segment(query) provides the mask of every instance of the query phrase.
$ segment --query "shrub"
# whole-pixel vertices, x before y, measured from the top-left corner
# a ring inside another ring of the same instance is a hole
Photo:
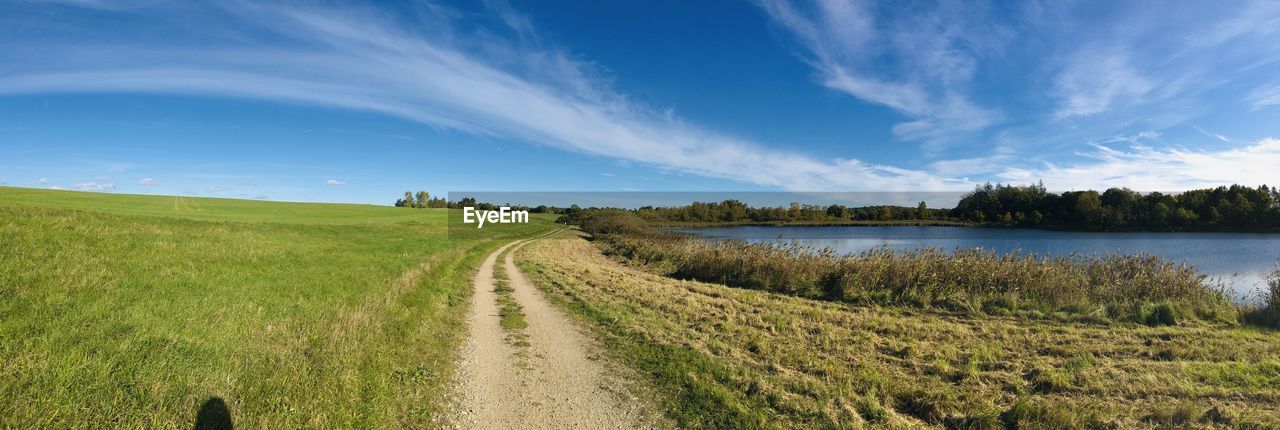
[[[1176,320],[1173,306],[1167,303],[1163,303],[1153,308],[1146,318],[1146,324],[1150,326],[1163,326],[1176,325]]]

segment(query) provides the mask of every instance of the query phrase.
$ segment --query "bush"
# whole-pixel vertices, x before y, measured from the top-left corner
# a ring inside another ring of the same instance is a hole
[[[1146,318],[1146,324],[1150,326],[1163,326],[1176,325],[1176,321],[1174,309],[1170,304],[1164,303],[1153,308]]]
[[[631,212],[617,209],[597,209],[560,217],[556,222],[561,223],[578,225],[583,231],[596,235],[603,234],[626,234],[649,233],[653,231],[644,221]]]

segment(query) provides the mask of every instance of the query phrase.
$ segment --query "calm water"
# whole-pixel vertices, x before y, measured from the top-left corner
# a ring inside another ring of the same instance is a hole
[[[677,229],[682,232],[697,234],[712,239],[737,239],[758,243],[796,243],[817,248],[830,248],[841,253],[855,253],[878,247],[886,247],[893,250],[981,248],[1003,253],[1018,251],[1046,256],[1101,255],[1117,253],[1143,253],[1160,256],[1188,264],[1232,287],[1238,295],[1248,294],[1263,286],[1267,275],[1280,260],[1280,234],[1220,233],[1101,233],[1052,231],[1025,229],[989,229],[985,228],[889,226],[881,227],[848,226],[844,227],[773,227],[746,226],[740,227]]]

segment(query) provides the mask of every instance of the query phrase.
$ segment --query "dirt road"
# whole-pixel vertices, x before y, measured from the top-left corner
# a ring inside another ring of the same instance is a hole
[[[514,265],[513,253],[526,242],[516,242],[504,246],[488,256],[482,264],[474,281],[475,292],[469,318],[469,338],[464,346],[460,365],[456,424],[462,428],[492,429],[537,428],[616,429],[653,427],[653,421],[645,419],[641,402],[629,394],[617,377],[606,372],[592,343],[569,318],[547,302]],[[494,271],[496,264],[503,264],[515,299],[523,310],[528,326],[526,330],[528,346],[514,346],[507,341],[504,329],[500,326],[499,306],[496,301]],[[499,257],[508,249],[513,250],[499,263]]]

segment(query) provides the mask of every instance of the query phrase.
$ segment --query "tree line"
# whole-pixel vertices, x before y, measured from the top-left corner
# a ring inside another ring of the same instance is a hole
[[[718,202],[694,202],[685,206],[662,207],[647,206],[626,210],[645,222],[659,224],[702,223],[854,223],[870,221],[944,221],[996,226],[1103,231],[1130,230],[1168,231],[1280,231],[1280,195],[1275,187],[1234,185],[1165,194],[1160,192],[1142,193],[1126,188],[1110,188],[1102,192],[1092,190],[1055,193],[1047,191],[1042,183],[1023,186],[986,183],[978,186],[962,197],[953,209],[929,208],[924,201],[915,206],[886,205],[851,207],[837,204],[823,205],[792,203],[787,207],[751,206],[734,198]],[[425,191],[406,193],[395,205],[400,207],[459,208],[467,206],[490,210],[498,206],[466,198],[453,203],[442,198],[433,198]],[[576,215],[596,208],[511,205],[503,205],[535,213],[566,214],[571,221]]]
[[[645,221],[664,223],[705,223],[728,222],[732,223],[751,222],[769,223],[774,222],[828,222],[861,221],[944,220],[948,218],[949,210],[928,208],[924,201],[913,207],[893,206],[887,205],[858,207],[851,207],[835,204],[825,206],[793,202],[787,207],[753,207],[733,198],[719,202],[694,202],[689,205],[672,207],[659,207],[645,206],[633,211]]]
[[[438,197],[432,198],[427,191],[422,190],[415,193],[411,191],[406,191],[403,198],[396,200],[395,207],[421,208],[447,208],[451,206],[446,199]]]
[[[988,183],[977,187],[961,199],[950,215],[971,222],[1023,227],[1037,227],[1078,230],[1144,230],[1167,231],[1184,230],[1221,231],[1271,231],[1280,229],[1280,195],[1274,187],[1233,185],[1167,194],[1159,192],[1142,193],[1126,188],[1110,188],[1100,193],[1094,190],[1053,193],[1047,191],[1042,183],[1027,186],[993,185]]]
[[[427,191],[423,190],[415,192],[405,191],[403,198],[397,199],[394,204],[395,207],[417,208],[440,208],[459,209],[465,207],[471,207],[482,210],[493,210],[499,207],[508,207],[512,209],[529,211],[531,213],[547,213],[570,214],[575,213],[581,210],[576,204],[566,208],[541,205],[532,207],[524,205],[504,204],[495,204],[487,202],[479,202],[473,197],[463,198],[457,201],[450,201],[441,197],[431,197]]]
[[[1047,191],[1042,183],[1020,186],[988,183],[977,187],[962,197],[953,209],[928,208],[923,201],[914,207],[885,205],[856,207],[791,203],[788,207],[755,207],[733,199],[716,202],[694,202],[685,206],[662,207],[649,206],[626,210],[645,222],[653,224],[711,223],[855,223],[867,221],[917,221],[930,220],[1001,227],[1017,227],[1096,231],[1280,231],[1280,195],[1275,187],[1235,185],[1192,190],[1179,193],[1139,192],[1126,188],[1111,188],[1101,192],[1092,190],[1055,193]],[[571,210],[556,213],[574,214]]]

